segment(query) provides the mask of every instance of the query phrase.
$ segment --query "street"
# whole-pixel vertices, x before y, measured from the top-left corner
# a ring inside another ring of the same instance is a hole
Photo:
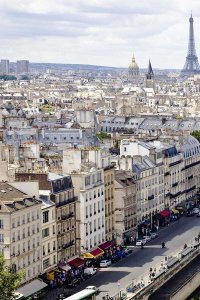
[[[166,256],[176,255],[183,247],[185,243],[189,245],[194,241],[194,237],[197,236],[200,231],[200,218],[195,217],[183,217],[179,220],[160,230],[158,238],[155,239],[145,245],[144,249],[140,249],[140,247],[136,247],[133,249],[133,253],[124,258],[110,267],[105,269],[100,269],[97,274],[69,292],[75,293],[90,285],[94,285],[98,287],[101,293],[96,297],[101,300],[103,296],[108,295],[111,297],[121,289],[125,288],[131,282],[137,283],[141,281],[141,278],[148,276],[149,268],[159,268],[161,261],[165,261]],[[59,293],[59,290],[48,292],[50,293],[44,298],[50,300],[56,299],[54,295]],[[166,248],[162,249],[160,244],[164,241],[166,244]]]

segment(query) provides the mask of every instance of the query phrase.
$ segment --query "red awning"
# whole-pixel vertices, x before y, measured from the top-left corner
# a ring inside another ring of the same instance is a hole
[[[100,248],[104,250],[108,249],[113,246],[113,242],[111,241],[107,241],[105,242],[99,246]]]
[[[165,217],[169,217],[170,216],[170,212],[168,210],[164,210],[160,212],[161,216]]]
[[[90,250],[90,254],[94,256],[95,257],[96,257],[103,254],[103,253],[102,249],[98,248],[95,249],[91,251]]]
[[[84,266],[84,260],[78,257],[76,258],[72,259],[74,260],[68,261],[68,263],[69,265],[74,267],[77,268]]]

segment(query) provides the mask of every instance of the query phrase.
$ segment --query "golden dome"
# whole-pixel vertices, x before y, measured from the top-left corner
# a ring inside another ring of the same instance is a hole
[[[135,60],[135,58],[133,54],[132,60],[129,66],[129,69],[139,69],[139,68]]]

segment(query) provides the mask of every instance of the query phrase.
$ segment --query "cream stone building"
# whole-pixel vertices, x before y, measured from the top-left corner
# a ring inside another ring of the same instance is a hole
[[[56,214],[56,223],[57,227],[56,231],[57,243],[57,258],[58,264],[62,264],[75,255],[76,255],[78,246],[77,245],[78,242],[76,236],[76,212],[77,198],[74,194],[74,189],[71,178],[70,176],[58,175],[54,173],[17,173],[15,178],[19,181],[32,180],[37,180],[39,183],[39,194],[42,199],[47,200],[51,200],[55,204]],[[46,250],[48,254],[48,242],[47,244],[47,251],[45,247],[44,255],[46,256]],[[45,231],[43,237],[47,239],[48,235],[45,237],[47,233]],[[54,254],[52,254],[53,261],[54,263]],[[53,233],[53,223],[51,227]]]
[[[0,185],[0,253],[4,255],[6,264],[11,264],[13,271],[24,270],[25,275],[24,282],[29,281],[38,276],[41,272],[41,240],[42,232],[41,209],[41,201],[22,192],[11,185],[10,184],[1,182]]]
[[[115,170],[115,179],[114,181],[115,185],[114,196],[115,200],[114,205],[115,214],[114,233],[114,238],[117,244],[120,245],[131,241],[136,238],[137,232],[137,211],[136,188],[136,184],[133,173],[120,170]]]
[[[53,269],[57,266],[57,227],[56,212],[56,208],[55,203],[48,199],[43,199],[42,202],[42,253],[41,272],[44,273]]]
[[[92,148],[74,148],[63,152],[63,173],[71,176],[75,191],[75,193],[78,197],[77,216],[77,221],[79,228],[77,235],[80,241],[80,254],[91,250],[100,244],[105,241],[105,201],[104,178],[104,172],[102,166],[100,149]]]

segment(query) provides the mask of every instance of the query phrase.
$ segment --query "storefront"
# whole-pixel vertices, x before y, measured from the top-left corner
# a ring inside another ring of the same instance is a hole
[[[18,297],[17,300],[21,300],[24,299],[29,300],[36,299],[44,295],[45,295],[45,291],[48,285],[41,280],[40,279],[36,279],[30,282],[31,283],[26,284],[18,289],[17,289],[16,293],[18,293]]]

